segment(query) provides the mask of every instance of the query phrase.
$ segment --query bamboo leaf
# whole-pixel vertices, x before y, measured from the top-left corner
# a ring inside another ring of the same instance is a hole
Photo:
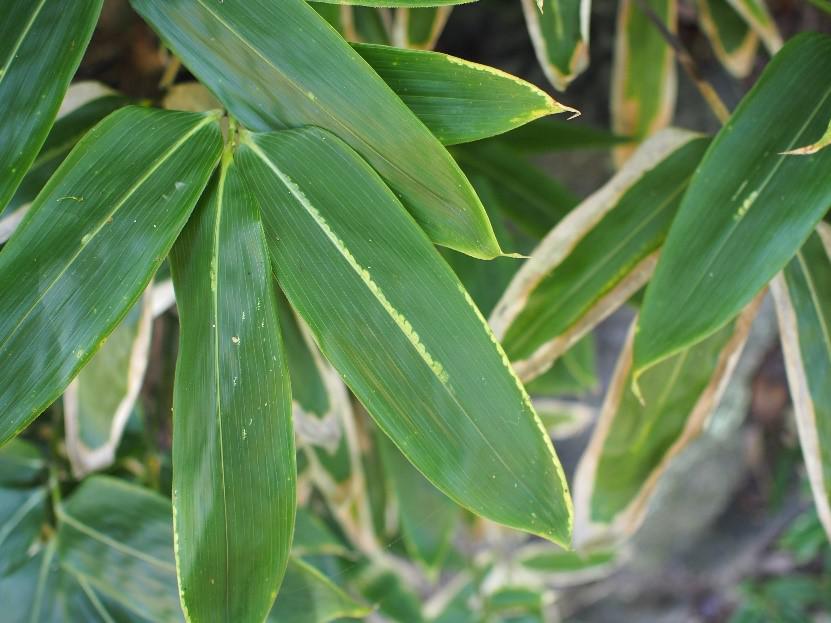
[[[363,618],[373,610],[348,595],[312,566],[298,559],[293,559],[289,564],[281,593],[266,621],[277,623],[326,623],[343,617],[354,618]]]
[[[632,141],[628,137],[616,135],[604,129],[580,123],[580,120],[570,121],[549,117],[543,117],[500,136],[494,140],[507,145],[520,152],[529,154],[544,153],[566,150],[587,149],[606,149]]]
[[[684,131],[666,130],[644,143],[614,178],[575,209],[546,236],[515,276],[491,315],[491,324],[522,379],[528,381],[545,372],[553,362],[583,335],[622,304],[649,279],[655,264],[656,256],[691,178],[707,147],[709,139]]]
[[[91,472],[109,467],[115,460],[116,451],[139,394],[148,362],[152,327],[152,290],[151,286],[67,389],[63,398],[67,451],[74,475],[79,479]]]
[[[777,53],[783,45],[782,38],[764,0],[727,0],[731,5],[759,35],[768,51],[772,55]]]
[[[474,2],[477,0],[314,0],[319,3],[350,5],[358,5],[368,7],[407,7],[411,8],[456,5]]]
[[[173,498],[178,570],[184,611],[194,620],[262,620],[270,610],[285,571],[293,532],[296,499],[296,472],[289,378],[280,333],[276,296],[257,200],[245,185],[228,152],[217,175],[170,255],[181,325],[181,340],[174,393]]]
[[[611,102],[612,129],[617,134],[642,139],[669,125],[672,121],[677,91],[677,81],[675,61],[672,50],[644,11],[639,8],[636,0],[624,0],[619,4],[615,42],[615,52],[612,73]],[[672,33],[677,31],[677,0],[645,0],[648,6]],[[631,154],[632,147],[619,147],[614,154],[619,165]]]
[[[668,235],[662,256],[645,296],[635,347],[635,368],[639,372],[708,336],[736,315],[792,257],[831,204],[831,151],[798,157],[781,154],[822,134],[831,115],[831,36],[808,34],[793,38],[773,60],[709,148],[691,182]],[[803,88],[806,83],[816,84],[816,88]],[[783,197],[787,198],[788,209],[783,208]]]
[[[309,125],[324,127],[342,138],[370,162],[382,175],[435,242],[487,260],[502,254],[483,209],[471,186],[442,146],[359,56],[304,0],[249,0],[244,3],[218,3],[205,0],[132,0],[133,6],[148,20],[189,68],[247,128],[259,131]]]
[[[831,145],[831,122],[830,120],[828,127],[822,136],[815,142],[806,146],[784,152],[785,155],[812,155]]]
[[[576,111],[555,101],[543,91],[527,82],[496,69],[437,52],[399,49],[394,47],[362,44],[353,44],[354,48],[399,96],[444,145],[450,145],[475,141],[508,131],[545,115]]]
[[[728,0],[698,0],[698,16],[701,27],[708,38],[718,59],[732,75],[738,78],[745,78],[753,68],[758,49],[759,38],[755,31],[750,28],[746,22],[732,7]]]
[[[92,91],[93,98],[59,117],[50,131],[41,149],[11,200],[6,207],[6,213],[16,210],[33,201],[60,164],[86,132],[108,115],[119,108],[128,104],[130,100],[120,95],[109,93],[95,97]],[[85,93],[91,93],[91,83],[80,83],[69,88],[62,107],[66,106],[72,101],[83,101]]]
[[[577,516],[575,543],[578,548],[595,541],[614,542],[622,540],[634,533],[642,522],[658,481],[672,459],[700,434],[709,416],[717,405],[735,367],[761,300],[758,296],[738,319],[703,341],[664,361],[644,374],[640,382],[643,403],[631,390],[634,323],[618,363],[595,430],[578,467],[575,485]]]
[[[80,141],[41,193],[0,255],[0,280],[4,293],[0,305],[0,445],[18,433],[57,398],[128,312],[150,280],[185,223],[220,154],[221,138],[216,115],[200,115],[127,107],[108,117]]]
[[[89,41],[101,10],[103,0],[79,0],[68,3],[58,0],[7,0],[3,7],[3,18],[0,24],[0,108],[3,112],[4,122],[0,128],[0,213],[5,208],[42,146],[59,109],[61,102]]]
[[[547,77],[557,90],[564,91],[575,78],[589,67],[589,24],[591,5],[591,0],[522,0],[523,11],[537,58]]]
[[[459,504],[493,520],[561,542],[568,541],[570,508],[566,485],[552,447],[522,387],[511,372],[499,346],[454,275],[372,169],[336,137],[318,128],[257,135],[245,134],[236,158],[262,208],[277,280],[293,306],[306,321],[322,351],[383,430],[424,475]]]
[[[46,464],[37,448],[29,443],[20,439],[14,439],[0,448],[0,485],[17,486],[32,485],[45,472]]]
[[[812,234],[795,257],[772,283],[788,377],[802,450],[818,514],[827,534],[831,538],[831,414],[831,296],[831,233],[826,223],[820,223],[820,233]]]

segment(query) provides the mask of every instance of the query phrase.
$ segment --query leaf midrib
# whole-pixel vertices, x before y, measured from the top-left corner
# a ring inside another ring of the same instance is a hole
[[[711,255],[703,269],[698,272],[698,277],[690,288],[685,290],[678,308],[684,308],[700,288],[705,278],[725,247],[730,241],[735,231],[745,219],[744,217],[738,220],[732,219],[727,232],[721,239],[717,247]],[[796,144],[801,141],[801,137],[809,125],[814,119],[831,94],[831,87],[829,87],[822,98],[812,112],[807,116],[805,121],[796,133],[784,152],[793,149]],[[792,156],[781,155],[764,180],[752,192],[758,192],[757,197],[761,195],[786,160]],[[670,356],[684,347],[679,347],[672,353],[667,353],[663,358]],[[657,360],[650,363],[657,363]]]
[[[369,291],[406,338],[421,359],[476,431],[486,445],[516,483],[520,483],[531,499],[535,500],[539,497],[529,488],[524,478],[518,477],[500,453],[493,446],[474,419],[460,402],[452,388],[437,375],[434,368],[412,341],[407,331],[403,330],[398,319],[391,313],[373,290],[367,286]],[[294,190],[295,183],[273,163],[257,144],[252,140],[248,140],[246,144],[254,153],[275,175],[307,213],[361,281],[366,283],[356,259],[347,256],[338,241],[329,234],[330,227],[321,222],[316,214],[316,210],[305,196],[299,196]],[[466,506],[463,502],[457,499],[459,505]],[[451,495],[446,492],[451,498],[456,499],[455,495]]]

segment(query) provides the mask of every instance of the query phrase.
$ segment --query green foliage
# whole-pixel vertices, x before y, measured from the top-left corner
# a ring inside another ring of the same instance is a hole
[[[719,59],[734,76],[749,76],[760,42],[776,55],[715,137],[670,128],[677,84],[672,37],[678,26],[676,0],[621,1],[611,97],[613,131],[543,117],[576,111],[539,88],[499,70],[431,50],[458,0],[245,0],[131,0],[131,6],[175,56],[157,97],[134,101],[99,85],[71,84],[101,13],[102,0],[9,0],[0,15],[0,361],[0,601],[3,621],[216,621],[313,623],[373,616],[404,622],[549,621],[562,587],[602,578],[626,561],[620,544],[637,530],[668,463],[700,433],[728,383],[766,285],[772,284],[801,446],[818,513],[801,518],[779,544],[801,568],[791,577],[747,582],[733,621],[800,620],[828,605],[829,574],[807,572],[829,556],[831,447],[828,411],[831,364],[831,230],[821,222],[831,204],[831,37],[806,32],[783,45],[772,16],[758,0],[700,0],[698,19]],[[589,1],[522,0],[530,36],[546,76],[561,91],[589,67]],[[574,481],[575,505],[552,441],[587,428],[596,411],[576,400],[600,388],[592,329],[647,287]],[[613,149],[618,173],[582,200],[532,161],[543,152]],[[146,371],[175,357],[156,341],[153,319],[174,305],[179,342],[174,379],[151,390],[172,395],[172,413],[146,413],[139,394]],[[179,60],[199,82],[174,85]],[[693,78],[720,117],[712,89]]]

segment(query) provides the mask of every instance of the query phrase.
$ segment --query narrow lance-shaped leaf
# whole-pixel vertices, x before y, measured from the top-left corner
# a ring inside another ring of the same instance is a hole
[[[800,157],[782,155],[785,151],[804,144],[822,134],[831,115],[831,36],[807,34],[793,38],[769,65],[710,146],[692,180],[670,230],[656,273],[646,292],[635,344],[635,365],[636,373],[706,337],[733,318],[764,286],[789,261],[831,205],[831,150]]]
[[[811,235],[796,256],[772,283],[788,377],[802,450],[819,517],[827,533],[831,539],[831,413],[831,256],[831,232],[826,224],[820,223],[820,233]]]
[[[288,299],[310,327],[320,347],[382,429],[427,478],[458,503],[490,519],[561,542],[569,540],[571,504],[562,472],[548,437],[495,339],[455,276],[375,172],[341,141],[324,130],[310,128],[262,135],[245,134],[236,158],[261,206],[277,278]]]
[[[542,0],[540,9],[534,0],[521,0],[530,36],[535,49],[537,58],[546,75],[557,90],[564,91],[572,81],[589,66],[589,23],[591,7],[591,0]]]
[[[89,133],[69,155],[37,199],[0,256],[0,285],[4,293],[0,306],[0,445],[16,434],[56,399],[136,302],[179,234],[220,155],[221,139],[217,115],[183,113],[128,107],[111,115]]]
[[[149,356],[153,314],[152,285],[67,389],[63,399],[68,454],[74,475],[80,479],[89,472],[106,468],[114,462],[117,448],[128,420],[132,413],[142,385]]]
[[[770,54],[776,54],[783,45],[782,38],[764,0],[727,0],[733,7],[751,26],[758,34]]]
[[[753,68],[758,49],[759,38],[755,31],[749,27],[746,21],[735,11],[727,0],[698,0],[698,18],[702,29],[710,41],[716,55],[728,71],[739,79],[747,76]]]
[[[249,192],[228,150],[222,166],[170,256],[181,326],[181,339],[174,392],[173,497],[177,563],[183,607],[192,620],[262,620],[270,610],[286,568],[293,530],[296,501],[296,472],[289,377],[282,345],[271,267],[256,198]]]
[[[575,484],[576,517],[575,540],[578,547],[596,540],[619,541],[633,534],[642,522],[658,481],[673,457],[701,433],[708,418],[717,405],[735,367],[761,300],[758,296],[738,319],[705,340],[650,369],[641,380],[642,403],[631,390],[632,376],[632,351],[635,323],[619,360],[591,441],[579,464]]]
[[[522,379],[527,381],[546,371],[556,359],[589,330],[621,305],[648,280],[655,265],[657,253],[667,233],[689,182],[709,143],[708,138],[681,130],[665,130],[650,139],[640,147],[615,177],[573,211],[545,237],[511,282],[491,316],[491,324]]]
[[[520,79],[493,68],[436,52],[400,49],[388,46],[353,44],[354,49],[359,53],[424,123],[443,144],[449,145],[474,141],[505,132],[543,116],[574,110],[557,102],[540,89]]]
[[[3,15],[0,21],[0,108],[3,112],[4,121],[0,127],[0,213],[5,208],[42,146],[59,109],[61,102],[89,41],[101,10],[103,0],[77,0],[67,3],[62,0],[6,0],[3,7]]]
[[[611,102],[612,130],[618,134],[643,139],[669,124],[673,116],[677,91],[677,81],[675,61],[673,51],[647,15],[638,5],[637,0],[623,0],[619,3],[615,41],[615,52],[612,73]],[[672,33],[677,30],[677,0],[646,0],[647,5]],[[620,147],[615,152],[616,161],[620,164],[629,156],[632,150],[628,147]]]
[[[483,208],[466,178],[443,147],[359,56],[304,0],[254,0],[220,3],[203,0],[131,0],[134,7],[148,20],[189,68],[247,128],[260,131],[310,125],[326,128],[346,141],[378,170],[435,242],[481,258],[492,258],[502,254]]]

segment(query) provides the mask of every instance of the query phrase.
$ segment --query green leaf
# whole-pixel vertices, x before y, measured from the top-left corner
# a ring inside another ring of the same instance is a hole
[[[459,514],[457,506],[443,494],[430,484],[405,458],[390,440],[379,434],[377,438],[384,469],[396,494],[401,530],[406,549],[410,557],[419,561],[431,572],[438,573],[447,554]]]
[[[705,423],[718,403],[735,366],[761,300],[759,296],[737,320],[703,341],[662,362],[645,373],[640,381],[643,402],[631,391],[632,375],[632,343],[635,336],[635,321],[614,373],[596,428],[578,467],[575,483],[576,518],[575,543],[577,547],[596,541],[615,542],[630,536],[641,524],[658,481],[672,459],[702,432]]]
[[[281,592],[266,621],[275,623],[326,623],[342,617],[355,618],[363,618],[373,610],[348,595],[312,566],[298,559],[293,559],[289,563]]]
[[[772,286],[779,322],[782,344],[801,446],[818,513],[827,534],[831,537],[831,408],[831,290],[831,232],[825,223],[821,223],[819,233],[812,234],[795,257],[773,282]]]
[[[66,91],[89,41],[101,10],[103,0],[74,0],[68,4],[62,0],[7,0],[3,7],[3,16],[0,22],[0,106],[4,121],[0,128],[0,213],[12,197],[46,139]]]
[[[36,544],[40,535],[41,526],[46,517],[46,489],[42,487],[29,489],[0,487],[0,577],[8,574],[28,558],[30,549]]]
[[[484,176],[490,181],[499,200],[499,205],[511,219],[528,234],[536,238],[541,238],[565,216],[578,202],[577,198],[567,189],[513,149],[497,141],[482,141],[474,144],[454,146],[451,152],[465,170]]]
[[[59,527],[57,535],[58,553],[62,567],[85,580],[97,592],[146,620],[157,621],[181,620],[176,584],[170,502],[157,494],[113,478],[93,476],[84,481],[68,500],[56,508]]]
[[[549,440],[499,346],[455,276],[375,172],[345,144],[324,130],[312,128],[259,135],[245,134],[236,158],[261,206],[277,279],[292,305],[306,321],[322,351],[383,430],[430,481],[464,507],[500,523],[566,543],[570,534],[570,503],[561,468]]]
[[[764,0],[727,0],[730,4],[746,21],[758,34],[770,54],[776,54],[783,45],[782,38]]]
[[[181,339],[174,392],[173,497],[178,569],[184,610],[192,620],[262,620],[270,610],[286,568],[293,530],[296,501],[296,471],[289,377],[283,350],[270,262],[256,198],[250,193],[228,151],[219,171],[172,252],[171,263],[181,327]]]
[[[0,286],[5,294],[0,302],[0,446],[18,433],[58,397],[137,301],[185,223],[222,150],[217,114],[205,115],[127,107],[111,115],[89,133],[70,154],[36,200],[18,229],[0,254]]]
[[[254,0],[220,3],[205,0],[132,0],[133,5],[193,72],[247,128],[258,131],[312,125],[328,129],[350,144],[383,176],[435,242],[487,260],[502,254],[484,211],[471,186],[447,152],[357,53],[303,0]]]
[[[106,468],[114,462],[117,449],[127,422],[132,413],[142,385],[149,355],[153,315],[151,286],[146,292],[67,389],[63,399],[68,454],[74,475],[79,479],[90,472]]]
[[[798,157],[781,154],[821,135],[831,115],[831,36],[808,34],[793,38],[774,59],[713,142],[695,174],[668,235],[663,254],[645,296],[635,347],[635,369],[639,372],[706,337],[733,318],[792,257],[831,205],[831,151]],[[792,209],[783,209],[784,196]]]
[[[350,552],[341,540],[335,536],[332,532],[318,517],[302,507],[297,507],[296,521],[292,552],[294,556],[322,555],[349,556]]]
[[[589,38],[590,0],[542,0],[542,11],[535,0],[521,0],[529,32],[538,60],[546,75],[557,90],[564,91],[572,80],[588,68],[589,62]]]
[[[525,81],[493,68],[436,52],[403,49],[387,46],[360,44],[353,44],[354,48],[399,96],[443,144],[450,145],[474,141],[505,132],[543,116],[574,110],[558,103],[543,91]]]
[[[11,623],[64,623],[68,621],[82,621],[92,623],[131,622],[144,623],[148,620],[125,609],[121,605],[102,595],[93,588],[85,577],[74,573],[61,566],[56,555],[56,541],[52,540],[39,548],[26,562],[4,577],[0,577],[0,599],[4,605],[4,621]]]
[[[491,324],[523,380],[530,380],[546,371],[554,361],[583,335],[622,304],[648,280],[655,264],[657,252],[664,240],[689,182],[709,143],[709,139],[685,131],[666,130],[644,143],[612,180],[588,198],[547,235],[513,279],[491,315]]]
[[[735,11],[727,0],[698,0],[698,18],[702,29],[708,38],[718,59],[732,75],[738,78],[744,78],[752,71],[757,54],[759,38],[755,31],[750,28],[745,20]]]
[[[95,98],[57,120],[48,135],[44,144],[6,209],[11,211],[33,201],[60,164],[86,132],[108,115],[119,108],[128,104],[129,100],[123,96],[112,94]],[[76,85],[72,85],[67,93],[66,100],[70,100]],[[83,88],[88,88],[88,83],[82,83]]]
[[[611,101],[612,128],[615,134],[643,138],[670,124],[675,106],[677,87],[676,67],[673,52],[659,31],[635,0],[624,0],[619,4],[615,42],[615,53],[612,74]],[[677,0],[645,0],[647,4],[671,32],[677,32]],[[621,146],[615,153],[617,162],[621,164],[631,152],[631,148]]]

